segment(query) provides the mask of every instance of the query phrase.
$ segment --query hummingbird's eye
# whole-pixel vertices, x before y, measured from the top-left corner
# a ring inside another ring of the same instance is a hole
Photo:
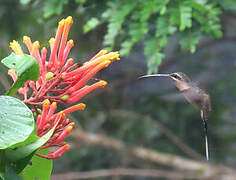
[[[172,74],[171,76],[176,79],[181,80],[181,77],[176,74]]]

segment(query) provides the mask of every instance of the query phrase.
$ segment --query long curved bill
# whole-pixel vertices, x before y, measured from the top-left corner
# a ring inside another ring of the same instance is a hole
[[[152,74],[150,75],[145,75],[138,78],[138,79],[152,77],[169,77],[169,74]]]

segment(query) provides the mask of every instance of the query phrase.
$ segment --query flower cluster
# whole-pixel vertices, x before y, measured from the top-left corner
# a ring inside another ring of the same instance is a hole
[[[62,153],[69,149],[69,145],[62,141],[71,131],[75,123],[70,123],[68,118],[66,118],[66,114],[70,113],[77,110],[83,110],[86,104],[80,103],[62,111],[55,113],[57,107],[57,103],[74,104],[84,96],[94,90],[106,86],[107,82],[103,80],[99,80],[91,85],[86,84],[90,78],[100,70],[108,66],[112,62],[119,59],[119,52],[112,52],[108,53],[106,50],[102,50],[96,54],[93,58],[81,65],[74,63],[73,59],[68,57],[70,50],[74,45],[73,40],[67,40],[69,31],[72,23],[72,17],[68,16],[66,19],[62,19],[59,23],[55,38],[50,38],[49,43],[51,52],[49,57],[46,47],[40,49],[40,45],[38,41],[32,42],[30,38],[26,36],[23,37],[23,42],[27,47],[30,54],[32,56],[37,60],[40,70],[40,76],[36,82],[29,80],[25,83],[24,87],[21,88],[17,91],[24,96],[23,102],[26,104],[35,106],[33,110],[37,113],[37,135],[41,137],[49,131],[52,127],[56,126],[52,136],[45,145],[41,147],[41,149],[54,146],[59,147],[58,151],[51,152],[47,155],[43,155],[37,154],[38,156],[50,159],[52,159],[60,157]],[[17,55],[24,55],[23,50],[17,41],[13,41],[9,45]],[[13,70],[9,70],[8,74],[12,77],[13,81],[16,81],[17,75]],[[42,111],[37,107],[42,107]]]
[[[26,36],[23,37],[23,41],[31,55],[38,61],[40,69],[40,76],[36,83],[30,80],[25,83],[24,87],[19,89],[19,93],[24,95],[24,103],[34,105],[42,105],[43,100],[48,99],[52,102],[55,102],[72,104],[76,102],[85,95],[97,88],[104,87],[108,82],[101,80],[91,85],[85,85],[90,78],[96,73],[100,70],[106,67],[115,60],[119,60],[119,52],[112,52],[108,53],[106,50],[102,50],[91,59],[87,62],[80,66],[78,63],[73,63],[74,60],[72,58],[68,58],[69,53],[71,49],[74,45],[73,40],[67,41],[70,27],[73,22],[71,15],[69,17],[60,21],[58,27],[55,38],[51,38],[49,41],[51,53],[47,61],[47,50],[44,46],[40,51],[40,45],[38,41],[32,42],[30,38]],[[18,55],[24,55],[21,47],[17,41],[10,42],[10,46],[14,52]],[[9,71],[9,73],[12,77],[13,80],[16,80],[17,76],[13,71]],[[33,94],[28,97],[30,92],[29,87],[33,90]]]
[[[41,137],[46,134],[49,130],[55,126],[56,126],[52,136],[51,137],[44,146],[43,146],[39,149],[43,149],[49,147],[59,147],[59,149],[55,151],[52,151],[47,155],[36,154],[41,157],[43,157],[49,159],[54,159],[60,157],[62,153],[68,150],[69,149],[69,145],[62,141],[65,139],[65,138],[71,131],[74,126],[74,122],[70,122],[68,118],[66,118],[66,114],[70,113],[77,110],[82,110],[84,109],[86,105],[82,103],[75,105],[57,113],[55,113],[55,112],[57,108],[57,103],[55,102],[51,103],[47,98],[43,103],[43,107],[42,112],[40,115],[38,115],[36,123],[37,127],[37,136]]]

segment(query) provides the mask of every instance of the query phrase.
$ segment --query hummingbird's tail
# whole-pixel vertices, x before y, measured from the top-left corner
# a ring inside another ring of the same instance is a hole
[[[205,147],[206,155],[206,159],[209,160],[209,156],[208,141],[208,135],[207,137],[208,133],[207,116],[207,113],[205,111],[201,110],[201,116],[203,123],[204,128],[205,140]]]
[[[208,127],[207,123],[205,119],[203,119],[204,130],[205,136],[205,145],[206,155],[206,159],[209,160],[209,156],[208,143],[208,138],[207,133]]]
[[[206,156],[207,160],[209,160],[209,156],[208,143],[208,139],[206,134],[205,136],[205,144],[206,152]]]

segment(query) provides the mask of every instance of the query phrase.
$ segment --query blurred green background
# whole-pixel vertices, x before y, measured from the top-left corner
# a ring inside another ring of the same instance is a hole
[[[204,135],[199,111],[192,107],[181,97],[171,81],[164,78],[154,78],[137,80],[138,77],[147,73],[159,72],[166,73],[182,71],[188,75],[194,82],[211,95],[212,107],[212,112],[209,118],[209,146],[211,162],[236,168],[236,132],[235,128],[236,100],[236,3],[232,0],[208,2],[207,0],[192,1],[178,0],[173,1],[149,0],[145,1],[67,0],[47,0],[43,1],[37,0],[0,0],[0,60],[10,54],[9,41],[18,40],[23,46],[22,39],[24,35],[30,36],[33,41],[39,40],[42,47],[49,47],[48,41],[55,33],[59,20],[71,15],[74,21],[68,38],[74,39],[75,45],[70,56],[80,62],[88,60],[101,49],[106,48],[110,50],[121,50],[121,60],[114,63],[106,69],[95,76],[109,82],[108,86],[85,97],[82,101],[86,103],[87,107],[85,111],[72,114],[71,120],[77,122],[76,128],[81,129],[86,132],[101,135],[121,141],[128,147],[138,146],[195,160],[199,160],[199,154],[204,158]],[[121,167],[134,168],[146,168],[159,169],[163,166],[146,161],[141,161],[116,151],[103,145],[89,144],[72,136],[66,140],[72,145],[72,149],[54,162],[54,173],[74,172]],[[7,75],[7,69],[0,64],[0,94],[3,94],[12,82]],[[147,179],[149,178],[117,177],[115,179]],[[187,145],[191,152],[185,149],[181,143]],[[177,144],[172,136],[179,139]],[[184,11],[175,12],[178,8]]]

